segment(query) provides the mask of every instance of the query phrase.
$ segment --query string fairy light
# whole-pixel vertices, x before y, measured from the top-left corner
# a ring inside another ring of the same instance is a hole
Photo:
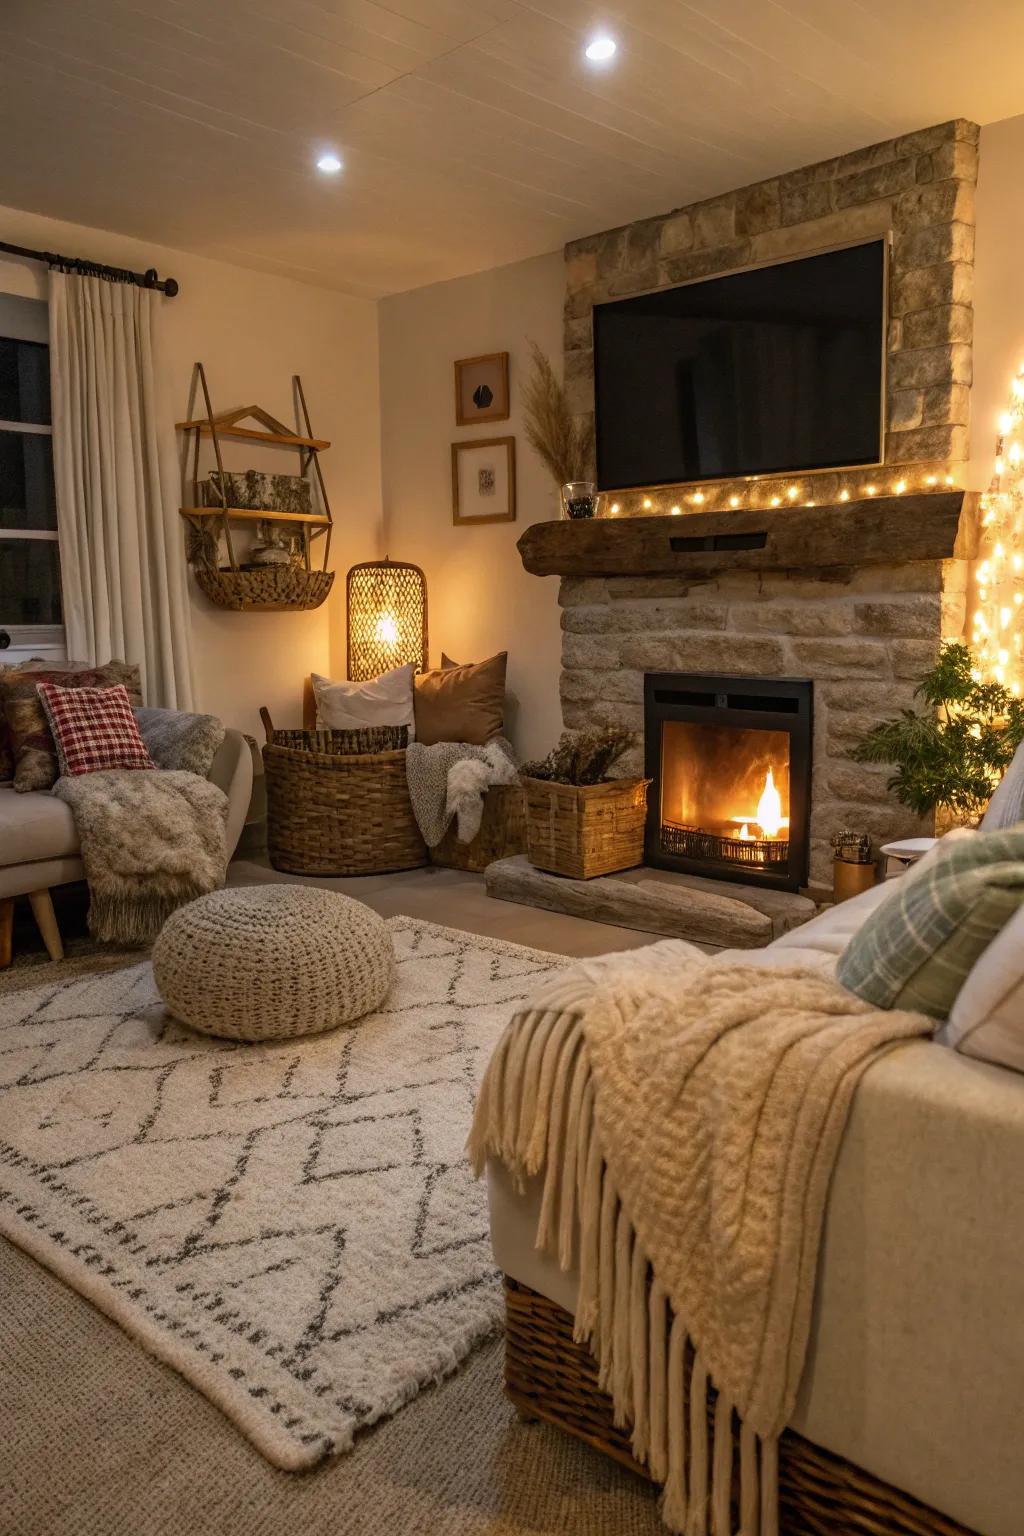
[[[828,504],[829,496],[823,503],[805,495],[807,491],[813,492],[818,482],[812,476],[804,489],[798,483],[762,480],[755,476],[741,495],[727,482],[702,489],[684,485],[665,486],[664,499],[645,495],[623,508],[617,501],[606,508],[605,516],[629,515],[637,510],[658,515],[682,515],[685,510],[679,498],[684,498],[693,510],[737,509],[744,505],[748,510],[776,509],[787,504],[808,507]],[[914,491],[931,492],[956,486],[956,476],[951,470],[941,473],[929,470],[912,475],[904,473],[884,486],[872,481],[842,485],[830,498],[840,503],[889,495],[897,497]],[[995,466],[996,478],[1011,473],[1024,476],[1024,377],[1022,372],[1020,393],[1014,400],[1016,415],[1004,411],[1001,419]],[[996,515],[991,504],[987,506],[983,497],[982,520],[986,527],[992,525]],[[1002,428],[1012,422],[1021,424],[1020,441],[1006,433]],[[1015,555],[1015,570],[1024,570],[1022,555]],[[669,502],[670,495],[678,499]]]
[[[980,503],[981,532],[978,562],[972,574],[974,590],[972,637],[981,680],[1000,682],[1019,695],[1024,677],[1024,541],[1024,363],[1011,381],[1009,406],[998,418],[992,479]]]

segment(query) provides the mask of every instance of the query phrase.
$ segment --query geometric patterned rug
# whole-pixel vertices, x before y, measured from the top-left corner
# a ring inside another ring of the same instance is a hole
[[[383,1008],[354,1026],[306,1040],[241,1045],[194,1034],[175,1021],[158,1000],[149,962],[0,996],[0,1232],[45,1264],[214,1401],[272,1463],[293,1471],[350,1448],[355,1431],[395,1412],[424,1386],[450,1373],[501,1321],[501,1300],[489,1243],[485,1188],[471,1178],[464,1153],[475,1093],[491,1051],[514,1007],[548,975],[571,962],[554,955],[405,918],[395,918],[396,981]]]

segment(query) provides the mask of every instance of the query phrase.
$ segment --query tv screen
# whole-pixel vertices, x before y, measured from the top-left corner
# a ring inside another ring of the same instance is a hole
[[[878,463],[881,453],[886,241],[878,241],[594,306],[596,442],[599,485],[611,489]]]

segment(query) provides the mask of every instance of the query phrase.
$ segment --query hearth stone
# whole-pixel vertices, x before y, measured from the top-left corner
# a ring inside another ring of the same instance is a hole
[[[818,908],[810,897],[646,867],[585,881],[552,874],[533,868],[525,854],[491,863],[484,874],[488,896],[596,921],[704,944],[738,948],[759,948],[813,917]]]

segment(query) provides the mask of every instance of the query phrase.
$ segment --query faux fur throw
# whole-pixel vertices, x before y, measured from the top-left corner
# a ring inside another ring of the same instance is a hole
[[[133,712],[146,748],[159,768],[170,770],[184,770],[206,778],[214,758],[224,739],[226,729],[217,717],[154,707],[139,707]]]
[[[89,928],[97,940],[131,945],[151,943],[174,909],[224,884],[227,863],[225,837],[227,798],[218,787],[188,771],[105,771],[59,779],[52,792],[72,807],[90,892]]]
[[[631,1426],[634,1452],[664,1485],[663,1516],[669,1529],[690,1536],[777,1536],[777,1442],[794,1409],[808,1338],[819,1245],[829,1182],[855,1087],[864,1069],[897,1043],[932,1031],[931,1021],[916,1015],[876,1010],[809,968],[768,969],[705,956],[687,944],[674,941],[575,967],[547,984],[513,1020],[489,1063],[469,1147],[478,1172],[493,1155],[521,1178],[545,1172],[537,1245],[580,1273],[575,1336],[591,1345],[620,1425]],[[739,1524],[734,1526],[730,1503],[738,1464]],[[714,1405],[714,1433],[709,1445],[708,1407]]]
[[[461,743],[442,742],[429,745],[410,742],[406,755],[406,770],[413,812],[422,835],[429,848],[441,842],[453,818],[457,818],[457,837],[463,843],[471,842],[480,829],[484,794],[490,785],[515,782],[517,770],[511,745],[501,737],[482,747]]]

